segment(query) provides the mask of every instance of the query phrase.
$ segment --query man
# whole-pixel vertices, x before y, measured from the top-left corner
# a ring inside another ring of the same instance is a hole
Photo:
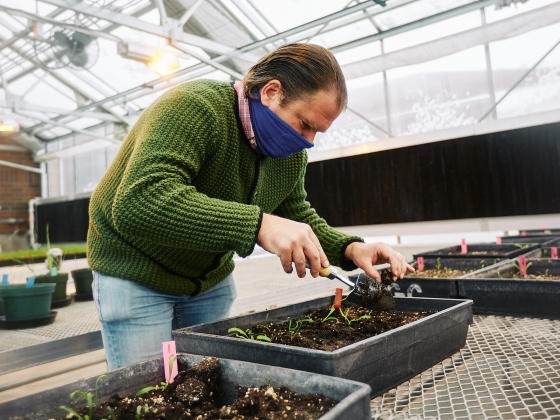
[[[317,277],[320,268],[335,264],[349,271],[358,267],[379,280],[374,264],[390,262],[395,280],[413,270],[400,255],[384,244],[364,244],[362,238],[345,235],[328,226],[305,201],[304,178],[307,161],[306,148],[312,147],[316,133],[326,131],[346,106],[347,93],[343,75],[333,55],[323,47],[307,44],[290,44],[268,54],[250,69],[243,81],[232,84],[208,80],[185,83],[171,89],[146,109],[130,132],[91,198],[88,240],[88,260],[94,272],[94,296],[102,328],[102,334],[110,370],[160,355],[161,343],[172,339],[170,330],[226,317],[236,294],[232,276],[234,251],[243,258],[250,255],[256,244],[279,257],[285,272],[291,273],[294,265],[299,277],[305,276],[306,259],[310,262],[312,276]]]

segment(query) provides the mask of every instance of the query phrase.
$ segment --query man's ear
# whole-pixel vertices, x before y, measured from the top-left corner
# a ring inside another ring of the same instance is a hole
[[[273,79],[268,82],[261,88],[260,92],[261,102],[264,106],[269,107],[273,103],[277,101],[281,103],[283,98],[282,89],[282,85],[280,81],[276,79]]]

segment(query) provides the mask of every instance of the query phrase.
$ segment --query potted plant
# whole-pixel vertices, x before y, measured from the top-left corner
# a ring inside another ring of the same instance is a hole
[[[76,292],[73,298],[77,301],[93,300],[93,293],[92,289],[93,275],[91,268],[84,268],[84,269],[71,270],[71,275],[75,284]]]
[[[47,225],[46,237],[47,245],[46,263],[48,270],[47,274],[34,277],[37,284],[50,283],[54,283],[56,286],[52,299],[51,308],[58,308],[68,306],[72,300],[72,296],[68,297],[66,289],[67,289],[68,273],[60,273],[63,253],[59,248],[50,248],[49,231],[49,226]]]
[[[57,312],[50,311],[52,295],[55,289],[55,284],[33,284],[33,281],[26,284],[17,284],[0,286],[0,298],[3,302],[5,309],[5,316],[1,317],[0,328],[9,329],[18,329],[22,328],[35,327],[48,324],[53,322]]]

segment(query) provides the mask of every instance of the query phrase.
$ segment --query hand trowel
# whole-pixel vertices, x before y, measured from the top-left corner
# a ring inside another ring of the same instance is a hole
[[[384,285],[392,283],[389,270],[382,274],[382,279],[384,283],[379,283],[362,272],[358,277],[355,283],[339,274],[337,270],[332,267],[322,268],[319,272],[320,276],[338,280],[350,287],[352,289],[345,299],[361,306],[374,311],[391,310],[395,308],[395,301],[391,291]],[[306,267],[310,268],[309,262]],[[390,275],[383,275],[388,272]]]

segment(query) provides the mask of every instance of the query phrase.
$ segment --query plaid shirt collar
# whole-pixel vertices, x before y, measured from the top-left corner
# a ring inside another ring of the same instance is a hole
[[[243,128],[245,134],[251,146],[255,151],[257,145],[253,129],[251,123],[250,116],[249,101],[244,92],[244,86],[242,81],[236,81],[234,84],[234,88],[236,91],[238,99],[239,113],[240,118]]]

